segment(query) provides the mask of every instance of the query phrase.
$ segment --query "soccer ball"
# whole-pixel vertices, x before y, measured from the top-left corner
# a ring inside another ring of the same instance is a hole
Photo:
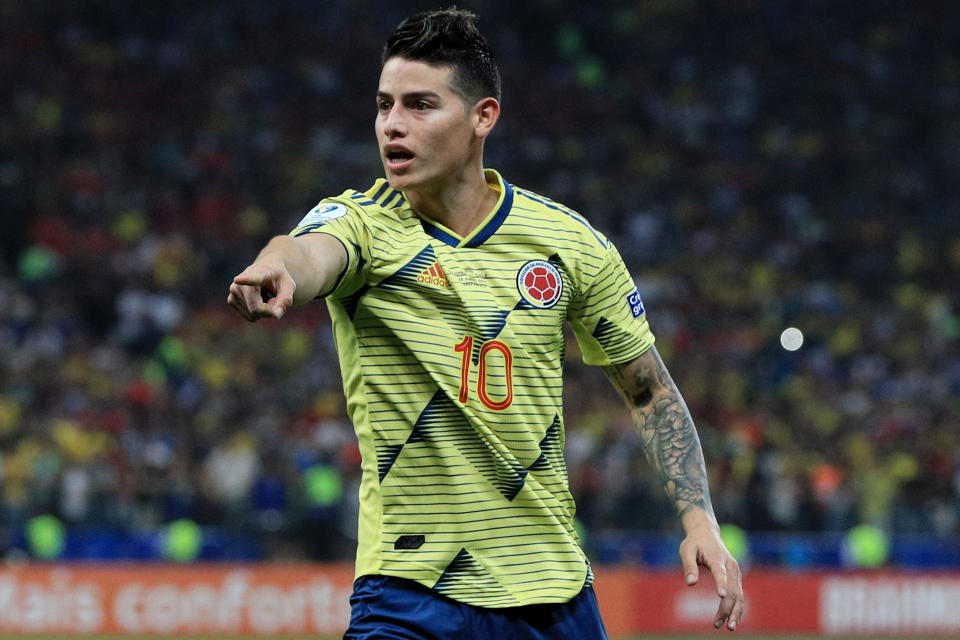
[[[530,296],[538,301],[548,301],[553,299],[557,295],[558,285],[556,276],[543,267],[536,267],[525,275],[524,283]]]

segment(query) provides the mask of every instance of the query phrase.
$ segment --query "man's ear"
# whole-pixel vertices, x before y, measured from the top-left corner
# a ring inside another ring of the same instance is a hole
[[[474,105],[473,116],[475,134],[480,138],[484,138],[488,135],[495,125],[500,115],[500,106],[498,101],[492,97],[488,97],[479,101]]]

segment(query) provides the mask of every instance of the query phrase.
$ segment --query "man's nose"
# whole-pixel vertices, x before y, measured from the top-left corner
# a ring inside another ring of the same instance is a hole
[[[402,106],[398,105],[393,105],[387,114],[384,124],[384,131],[387,136],[391,138],[405,135],[407,131],[406,120],[403,111]]]

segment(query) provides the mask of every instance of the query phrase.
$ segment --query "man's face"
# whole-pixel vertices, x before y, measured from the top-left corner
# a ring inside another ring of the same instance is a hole
[[[430,190],[438,187],[465,167],[476,152],[479,141],[475,136],[472,114],[460,96],[451,89],[452,66],[432,66],[422,62],[393,57],[382,68],[377,97],[377,115],[375,128],[387,179],[393,188],[404,190]]]

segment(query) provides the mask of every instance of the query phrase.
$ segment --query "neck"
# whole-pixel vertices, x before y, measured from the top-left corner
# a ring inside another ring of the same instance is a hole
[[[405,195],[412,205],[422,214],[441,224],[462,237],[466,237],[486,218],[499,199],[499,195],[487,184],[485,174],[480,166],[464,175],[452,176],[436,187],[405,191]]]

